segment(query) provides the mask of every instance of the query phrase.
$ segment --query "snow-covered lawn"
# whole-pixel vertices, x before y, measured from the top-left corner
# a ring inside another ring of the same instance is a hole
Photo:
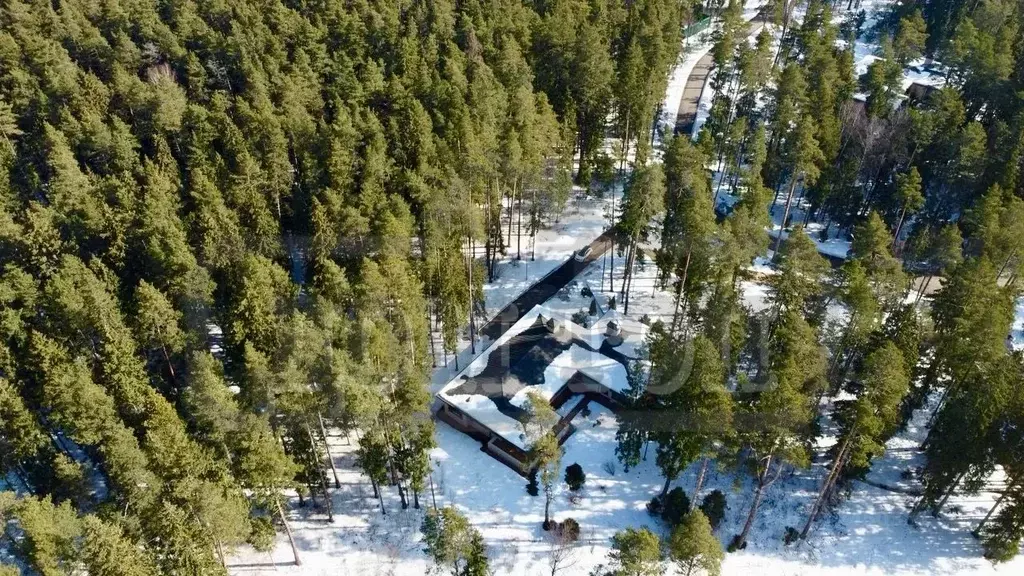
[[[851,498],[819,521],[808,542],[787,548],[781,541],[786,526],[800,527],[824,469],[822,463],[778,482],[770,489],[754,526],[747,550],[726,555],[722,574],[849,575],[1019,574],[1024,568],[1024,558],[996,568],[980,557],[980,547],[968,532],[994,501],[992,493],[952,498],[940,519],[923,514],[917,529],[905,522],[913,496],[855,481]],[[335,522],[329,525],[322,515],[291,514],[304,565],[293,567],[287,542],[282,535],[272,556],[243,550],[230,561],[231,574],[290,574],[303,575],[372,574],[423,575],[431,567],[421,549],[421,511],[400,509],[394,488],[384,491],[388,515],[383,517],[368,482],[353,465],[353,447],[340,437],[331,438],[342,488],[334,492]],[[540,527],[545,500],[526,494],[525,480],[480,451],[480,444],[443,424],[437,424],[438,448],[433,451],[435,495],[439,506],[456,504],[484,535],[493,568],[498,575],[524,576],[549,572],[550,545]],[[556,519],[574,518],[581,524],[582,536],[571,567],[560,574],[583,575],[606,560],[611,535],[624,527],[645,525],[665,535],[664,525],[647,514],[644,504],[660,491],[663,481],[654,462],[654,445],[650,446],[646,460],[626,474],[614,456],[616,420],[606,409],[593,404],[590,413],[574,419],[577,432],[566,441],[562,467],[579,462],[588,477],[581,501],[573,503],[561,485],[551,508]],[[923,438],[927,412],[919,410],[907,431],[889,442],[887,455],[876,463],[867,479],[874,483],[913,491],[917,483],[902,477],[903,471],[922,463],[916,447]],[[729,510],[718,534],[723,544],[743,526],[751,497],[751,481],[746,474],[712,470],[703,493],[719,488],[727,495]],[[692,493],[697,470],[694,465],[675,484]],[[430,491],[420,497],[424,509],[432,504]]]

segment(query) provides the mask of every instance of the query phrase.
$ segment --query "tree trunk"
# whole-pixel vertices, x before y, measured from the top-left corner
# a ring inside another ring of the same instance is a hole
[[[771,207],[769,211],[770,215],[774,215],[776,204],[777,206],[778,199],[781,193],[782,186],[782,182],[781,175],[779,175],[779,181],[775,185],[775,192],[773,200]]]
[[[773,74],[778,66],[779,60],[784,47],[790,19],[790,10],[787,6],[783,6],[783,24],[779,40],[779,47],[773,60],[771,70]]]
[[[609,259],[609,265],[608,269],[609,273],[609,292],[614,293],[614,260],[615,254],[614,250],[615,246],[615,201],[614,190],[612,193],[612,201],[611,224],[609,233],[610,245],[608,253]]]
[[[487,270],[488,282],[493,282],[493,276],[490,263],[491,257],[492,236],[491,232],[492,228],[491,220],[492,216],[492,208],[491,206],[492,194],[488,193],[486,196],[487,201],[485,223],[485,267]],[[496,183],[494,188],[497,188]]]
[[[742,531],[738,536],[736,542],[736,548],[741,549],[745,546],[746,540],[751,529],[759,506],[763,497],[763,483],[759,478],[759,483],[754,496],[752,504]]]
[[[705,457],[702,462],[702,463],[697,479],[695,488],[693,494],[693,502],[696,503],[702,488],[705,479],[706,473],[709,463],[709,458]]]
[[[626,272],[623,282],[623,313],[628,315],[628,308],[630,291],[633,279],[633,268],[635,264],[637,238],[635,236],[631,241],[631,245],[627,259]]]
[[[938,517],[939,514],[949,498],[955,490],[964,476],[966,475],[966,471],[960,473],[947,489],[942,498],[937,505],[932,508],[932,517]]]
[[[603,253],[602,256],[601,284],[599,289],[603,294],[604,288],[605,277],[607,266],[607,253]]]
[[[473,281],[473,265],[474,261],[473,254],[473,244],[471,236],[468,241],[470,250],[467,269],[468,277],[469,310],[469,332],[471,344],[471,353],[476,355],[475,344],[474,306],[473,291],[474,286]]]
[[[620,160],[620,169],[619,167],[620,177],[624,174],[624,166],[628,155],[629,145],[630,116],[627,112],[626,117],[625,130],[623,135],[622,154]]]
[[[434,484],[432,478],[432,472],[428,475],[430,488],[433,507],[435,511],[437,510],[436,495],[435,496]]]
[[[844,464],[843,460],[854,434],[855,427],[848,435],[838,453],[831,469],[828,475],[824,481],[817,497],[811,508],[807,521],[800,535],[800,539],[806,539],[813,523],[817,516],[828,493],[835,482]]]
[[[170,358],[169,354],[165,346],[161,346],[161,351],[167,365],[168,370],[171,380],[172,385],[176,385],[176,376],[173,365]]]
[[[979,537],[983,528],[995,511],[1000,505],[1011,489],[1011,485],[1008,484],[1004,492],[999,497],[983,519],[980,522],[974,530],[972,530],[972,536]]]
[[[838,393],[840,387],[843,379],[848,372],[848,364],[849,360],[853,356],[847,357],[845,353],[848,344],[851,328],[857,318],[855,311],[848,320],[838,347],[831,360],[831,364],[827,372],[828,384],[827,391],[833,394]],[[819,404],[825,392],[825,391],[824,389],[818,399]],[[842,365],[844,369],[838,372],[836,371]],[[847,362],[841,362],[845,356]]]
[[[1015,256],[1016,252],[1015,248],[1007,257],[1004,261],[999,270],[997,274],[997,280],[1002,277],[1003,273],[1008,266],[1011,261]]]
[[[927,496],[922,495],[920,499],[915,503],[910,512],[908,516],[907,523],[913,526],[917,526],[916,518],[923,509],[927,503]]]
[[[719,180],[717,185],[713,199],[713,208],[717,204],[717,200],[719,196],[723,181],[727,178],[727,171],[720,171],[719,176]],[[725,167],[727,170],[728,166]]]
[[[220,562],[222,566],[225,570],[227,569],[225,557],[222,543],[219,538],[215,538],[215,545],[216,553]]]
[[[319,480],[320,488],[324,496],[326,510],[328,515],[328,522],[333,522],[333,502],[323,472],[318,467],[317,472],[317,476]],[[307,422],[305,426],[312,447],[315,451],[315,439]]]
[[[919,303],[932,279],[933,279],[934,275],[928,275],[925,280],[922,284],[919,290],[915,300],[915,306]]]
[[[778,254],[781,244],[783,235],[790,210],[793,196],[798,179],[798,175],[794,174],[787,197],[783,216],[773,252],[773,261],[777,260]]]
[[[904,205],[901,211],[899,221],[894,233],[893,240],[891,247],[891,250],[895,251],[896,247],[905,217],[907,209],[908,208]]]
[[[517,260],[522,260],[521,248],[522,228],[522,220],[523,204],[521,196],[518,206],[517,238]],[[522,194],[520,192],[520,197]]]
[[[670,487],[670,486],[672,479],[671,477],[666,476],[662,491],[661,492],[659,496],[663,498],[667,493]]]
[[[301,566],[301,562],[297,547],[289,524],[282,505],[279,498],[275,495],[275,500],[280,517],[288,539],[293,555],[295,566]]]
[[[690,264],[692,252],[692,246],[687,252],[682,275],[676,294],[675,310],[673,316],[672,329],[671,331],[674,335],[678,327],[679,314],[680,304],[687,279],[688,273],[688,269]]]
[[[436,350],[433,331],[430,328],[431,320],[431,316],[430,303],[428,300],[427,306],[427,318],[428,336],[430,340],[431,350],[432,367],[435,368],[437,367],[436,358]]]
[[[950,384],[944,389],[939,401],[929,418],[927,425],[929,432],[925,440],[922,444],[922,447],[926,446],[931,435],[931,430],[949,395],[956,383],[951,381]]]
[[[320,430],[327,455],[330,463],[335,485],[335,489],[340,489],[340,483],[335,463],[328,442],[327,433],[321,413],[318,411],[317,413]]]
[[[511,238],[512,224],[514,219],[515,187],[514,182],[510,193],[509,208],[508,213],[509,221],[507,229],[507,237],[506,246],[509,247],[511,246]]]
[[[401,480],[396,484],[399,494],[400,498],[401,506],[403,510],[408,508],[408,504],[403,485]]]
[[[545,507],[545,511],[544,528],[547,529],[550,524],[549,511],[550,510],[551,496],[548,490],[546,490],[546,494]]]
[[[537,213],[536,202],[536,188],[534,188],[531,200],[531,231],[532,235],[531,256],[531,261],[535,261],[537,232],[539,227],[540,222],[539,213]]]

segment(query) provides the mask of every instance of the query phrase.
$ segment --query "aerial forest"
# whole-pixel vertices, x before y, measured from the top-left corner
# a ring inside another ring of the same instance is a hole
[[[1007,477],[998,502],[976,531],[990,560],[1011,560],[1024,534],[1024,355],[1010,347],[1016,301],[1024,290],[1024,8],[1022,0],[912,0],[893,4],[868,28],[850,0],[769,0],[755,19],[767,25],[753,41],[738,0],[7,0],[0,7],[0,546],[35,574],[121,576],[227,574],[227,559],[243,544],[265,552],[283,537],[302,562],[289,521],[290,500],[332,518],[332,491],[340,487],[329,436],[358,443],[357,464],[387,516],[383,492],[397,492],[403,508],[426,507],[435,435],[430,384],[433,370],[478,340],[477,329],[497,311],[485,308],[484,290],[507,260],[529,260],[536,235],[559,220],[577,195],[622,195],[608,221],[625,274],[610,280],[627,314],[635,270],[649,262],[674,300],[674,313],[653,323],[644,361],[630,367],[631,405],[619,415],[619,459],[628,470],[650,451],[669,486],[689,466],[730,466],[752,478],[753,504],[729,548],[742,549],[778,478],[808,468],[826,416],[838,437],[800,537],[840,501],[916,409],[930,412],[922,494],[907,518],[940,511],[951,494],[979,492],[997,468]],[[707,18],[712,20],[711,112],[696,138],[656,127],[672,69],[684,54],[684,29]],[[741,294],[757,256],[770,262],[766,311],[752,313]],[[942,63],[943,87],[906,97],[904,70],[924,61]],[[821,238],[850,238],[847,261],[831,267],[803,227],[822,223]],[[853,44],[863,34],[876,39],[882,49],[861,78],[855,73]],[[766,234],[777,212],[787,233]],[[692,415],[686,427],[672,426],[680,410]],[[680,383],[682,357],[693,360]],[[723,194],[737,201],[720,210]]]

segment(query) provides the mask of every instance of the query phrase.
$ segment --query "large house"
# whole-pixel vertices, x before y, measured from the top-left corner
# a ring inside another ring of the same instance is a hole
[[[554,429],[561,443],[573,433],[572,419],[593,400],[613,410],[621,407],[626,398],[623,394],[628,388],[627,367],[646,338],[647,326],[611,310],[599,318],[589,327],[580,326],[562,313],[537,305],[513,325],[440,390],[432,407],[435,417],[481,442],[484,451],[524,476],[529,473],[528,452],[522,425],[523,405],[530,390],[538,392],[559,412],[560,418]]]

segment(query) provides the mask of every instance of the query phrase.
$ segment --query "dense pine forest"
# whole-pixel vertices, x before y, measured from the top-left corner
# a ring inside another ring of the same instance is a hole
[[[770,0],[755,18],[766,25],[753,41],[737,0],[11,0],[0,8],[0,486],[0,574],[182,575],[227,574],[226,559],[243,544],[267,551],[283,533],[300,559],[288,518],[289,495],[332,518],[332,490],[340,486],[327,437],[342,433],[359,444],[357,463],[386,515],[383,493],[397,491],[403,507],[426,507],[436,429],[430,414],[432,369],[472,341],[489,314],[482,293],[503,260],[530,259],[531,237],[560,219],[574,194],[623,194],[609,221],[625,274],[610,280],[628,314],[635,271],[649,261],[674,302],[674,313],[653,323],[645,358],[630,367],[630,405],[619,414],[617,455],[626,470],[646,459],[648,443],[666,482],[652,509],[667,505],[670,485],[689,465],[701,466],[693,503],[710,464],[745,471],[754,494],[742,532],[725,540],[742,550],[778,479],[809,467],[826,416],[836,438],[817,497],[791,539],[807,539],[816,519],[842,501],[916,409],[931,411],[919,499],[908,516],[939,512],[951,494],[978,493],[997,469],[1006,477],[994,508],[975,530],[989,560],[1012,560],[1024,535],[1024,356],[1009,345],[1024,261],[1024,0],[912,0],[892,5],[869,27],[857,0]],[[712,19],[711,110],[696,139],[654,129],[671,71],[683,52],[685,28]],[[444,508],[422,524],[431,557],[450,560],[453,525],[468,534],[455,574],[484,574],[483,544],[453,509]],[[637,574],[663,555],[644,530],[615,535],[614,574]],[[716,553],[689,549],[712,528],[697,510],[678,523],[666,554],[682,568]],[[768,308],[755,314],[743,301],[753,259],[768,254]],[[547,434],[530,450],[550,504],[560,448]],[[819,235],[851,238],[849,258],[832,268],[803,227],[821,223]],[[905,70],[935,64],[944,86],[906,97]],[[882,47],[861,78],[855,71],[854,42],[864,36]],[[776,212],[790,234],[767,235]]]

